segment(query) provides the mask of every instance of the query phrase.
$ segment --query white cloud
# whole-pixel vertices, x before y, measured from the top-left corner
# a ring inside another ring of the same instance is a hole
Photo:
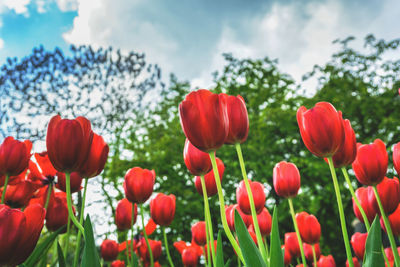
[[[12,10],[17,14],[21,14],[28,15],[28,9],[27,7],[30,2],[30,0],[0,0],[0,13],[4,13],[5,11]]]
[[[78,0],[56,0],[56,2],[60,10],[64,12],[69,11],[74,11],[78,10]],[[92,1],[94,4],[98,1]]]

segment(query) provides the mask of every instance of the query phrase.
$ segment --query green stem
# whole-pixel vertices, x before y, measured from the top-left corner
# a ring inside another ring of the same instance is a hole
[[[205,184],[204,176],[200,176],[203,195],[204,207],[205,212],[206,230],[206,237],[210,238],[207,238],[207,242],[211,248],[211,252],[213,264],[213,266],[216,266],[216,262],[215,251],[213,234],[213,230],[209,206],[207,190]]]
[[[68,208],[69,218],[71,220],[81,233],[84,237],[84,229],[82,225],[78,222],[73,212],[72,206],[72,202],[70,184],[70,173],[65,173],[66,177],[66,182],[67,204]]]
[[[336,174],[333,163],[332,157],[327,157],[328,161],[330,170],[332,177],[338,206],[341,225],[344,242],[346,251],[347,258],[349,263],[349,267],[354,267],[354,263],[353,263],[350,245],[347,231],[345,217],[341,198],[340,191]]]
[[[0,204],[4,204],[4,203],[6,192],[7,187],[9,179],[9,175],[7,174],[6,173],[5,181],[2,194],[1,198],[1,202]]]
[[[314,266],[317,266],[317,260],[315,248],[315,244],[313,244],[312,247],[313,256]]]
[[[86,195],[87,191],[88,179],[83,179],[85,180],[84,185],[83,197],[82,200],[81,205],[80,218],[79,223],[82,224],[83,222],[85,205]],[[79,257],[80,253],[81,237],[82,235],[80,231],[78,231],[77,239],[77,243],[75,253],[73,266],[76,267],[78,264]]]
[[[71,221],[72,220],[68,219],[67,227],[67,231],[65,239],[64,250],[64,256],[66,259],[67,255],[67,254],[69,246],[69,240],[71,229],[70,223]]]
[[[126,234],[126,238],[125,243],[126,241],[125,252],[126,256],[127,266],[131,266],[131,261],[129,256],[128,247],[129,245],[129,251],[130,249],[130,244],[128,242],[128,238],[129,236],[127,232]]]
[[[53,185],[51,182],[48,186],[48,190],[45,203],[44,209],[47,211],[48,206],[51,195],[52,189],[52,185]]]
[[[304,266],[307,266],[303,247],[302,242],[302,241],[297,223],[295,216],[295,214],[293,206],[292,199],[290,198],[288,198],[289,208],[290,206],[290,211],[294,226],[296,234],[298,241],[301,254],[302,262]]]
[[[235,145],[239,161],[242,174],[248,195],[253,223],[254,229],[256,234],[258,246],[262,256],[266,263],[268,259],[262,238],[257,218],[257,215],[255,207],[254,200],[246,170],[241,149],[240,143],[236,143]]]
[[[386,230],[390,243],[393,253],[396,266],[399,267],[400,267],[400,259],[396,244],[391,228],[390,223],[387,216],[386,215],[382,205],[380,197],[377,190],[377,186],[375,185],[374,184],[373,188],[375,195],[380,211],[382,219],[383,219]]]
[[[236,259],[237,257],[237,263],[238,267],[241,267],[241,261],[239,257],[237,255]]]
[[[165,232],[165,227],[162,227],[162,230],[164,238],[165,248],[168,260],[171,267],[174,267],[174,265],[171,258],[169,251],[168,244],[167,236]]]
[[[153,267],[154,267],[154,263],[153,258],[151,247],[149,242],[145,227],[144,218],[144,211],[143,204],[139,204],[140,208],[142,222],[143,232],[147,247],[149,253],[150,261],[150,266]],[[131,242],[132,244],[132,239]],[[133,214],[132,215],[133,217]]]
[[[132,204],[131,213],[131,228],[130,226],[131,233],[131,237],[129,246],[130,252],[130,262],[132,267],[134,266],[133,245],[133,235],[134,215],[134,211],[135,203],[130,203]]]
[[[213,151],[209,153],[213,169],[214,175],[214,176],[217,188],[220,207],[220,215],[224,230],[230,242],[237,254],[241,261],[244,263],[244,259],[242,255],[242,253],[239,246],[231,232],[227,222],[225,211],[224,197],[223,196],[221,184],[215,156],[214,151]]]

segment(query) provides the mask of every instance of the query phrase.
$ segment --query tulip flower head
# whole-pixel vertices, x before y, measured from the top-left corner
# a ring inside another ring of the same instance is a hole
[[[268,210],[264,207],[262,211],[257,215],[257,219],[260,230],[262,236],[269,236],[271,231],[272,223],[272,218]],[[253,221],[252,217],[250,217],[251,221],[251,225],[253,225]]]
[[[355,257],[352,258],[352,259],[354,267],[361,267],[361,266],[357,258]],[[349,267],[349,263],[347,259],[346,263],[346,267]]]
[[[252,216],[244,213],[243,212],[240,208],[238,204],[234,204],[236,205],[230,205],[225,207],[225,212],[228,225],[231,231],[235,231],[235,219],[234,221],[235,215],[235,210],[237,210],[243,221],[247,228],[248,227],[249,227],[252,222]]]
[[[335,168],[340,168],[349,165],[353,163],[356,157],[357,153],[357,148],[356,137],[353,129],[349,120],[348,121],[347,119],[343,121],[344,130],[344,134],[345,136],[341,145],[338,150],[332,157],[333,162]]]
[[[319,223],[317,219],[314,215],[310,215],[306,212],[301,212],[297,214],[296,215],[296,219],[301,237],[302,241],[309,244],[313,244],[318,243],[321,235],[321,228]]]
[[[206,224],[204,221],[200,221],[196,223],[191,227],[192,237],[192,239],[197,245],[202,246],[206,245],[207,241],[206,236]]]
[[[10,136],[5,138],[3,142],[0,146],[0,175],[5,174],[10,176],[14,176],[18,175],[28,168],[29,160],[31,155],[30,154],[32,143],[28,140],[22,142],[14,139],[14,138]]]
[[[396,171],[399,176],[400,174],[400,142],[398,143],[396,143],[393,148],[393,164]]]
[[[151,248],[154,261],[157,261],[160,257],[162,253],[162,246],[161,241],[158,241],[149,239],[150,248]],[[148,262],[150,261],[150,257],[146,243],[144,238],[141,238],[140,243],[138,250],[140,257],[144,260],[142,261]]]
[[[98,175],[103,171],[108,155],[109,151],[109,147],[101,136],[94,133],[92,142],[89,151],[89,153],[85,161],[81,166],[79,170],[80,175],[85,178],[89,178],[94,177]]]
[[[190,246],[183,250],[181,254],[182,260],[183,265],[186,267],[196,267],[198,262],[199,256],[197,251],[194,247]]]
[[[249,180],[250,187],[252,192],[256,213],[259,214],[263,209],[265,204],[266,198],[263,184]],[[251,212],[249,198],[247,190],[245,184],[244,180],[242,180],[237,188],[236,193],[236,198],[240,208],[242,212],[248,215],[251,215]]]
[[[124,199],[120,200],[117,205],[115,215],[115,222],[118,230],[123,231],[131,229],[132,209],[132,205],[134,205],[134,214],[133,223],[135,223],[137,218],[137,207],[136,203],[131,203],[128,199],[124,198]]]
[[[400,205],[398,205],[398,206],[394,212],[392,214],[388,215],[388,218],[392,232],[394,236],[400,236]],[[380,219],[380,223],[383,230],[386,232],[386,228],[384,224],[384,222],[382,216]]]
[[[291,263],[292,259],[292,255],[291,255],[290,251],[285,248],[285,245],[282,245],[281,248],[282,249],[284,250],[284,265],[287,266]]]
[[[205,184],[207,192],[208,198],[217,194],[217,188],[215,180],[215,178],[213,170],[209,171],[204,177]],[[224,163],[218,158],[216,158],[217,166],[219,174],[220,180],[221,181],[222,181],[225,168]],[[195,185],[197,192],[201,195],[203,195],[203,193],[200,176],[196,176],[195,179]]]
[[[135,167],[127,171],[125,177],[124,184],[123,184],[126,197],[130,202],[135,203],[141,204],[148,200],[151,195],[153,191],[153,187],[155,182],[155,171],[151,170],[143,169],[139,167]]]
[[[370,224],[372,224],[373,221],[378,211],[376,209],[375,205],[370,203],[369,201],[369,197],[368,196],[373,193],[373,188],[371,187],[361,187],[357,189],[356,188],[355,194],[361,206],[365,213]],[[358,208],[356,204],[354,198],[353,201],[353,209],[354,213],[358,219],[363,223],[363,219],[361,213]]]
[[[292,256],[296,258],[300,257],[301,254],[299,244],[296,233],[294,232],[288,232],[290,233],[286,233],[284,237],[285,241],[285,248]]]
[[[336,267],[336,264],[334,259],[332,255],[328,255],[328,256],[321,255],[317,263],[317,266],[320,267]]]
[[[185,144],[183,154],[185,164],[189,171],[194,175],[200,176],[206,174],[212,170],[212,166],[209,154],[206,153],[198,149],[190,143],[190,142],[186,137]]]
[[[55,231],[62,227],[67,225],[69,216],[68,217],[67,197],[66,193],[62,192],[56,192],[49,202],[46,214],[46,226],[49,231]],[[61,233],[65,233],[67,230],[66,226]],[[73,210],[75,210],[74,207]]]
[[[365,251],[366,240],[367,240],[368,233],[362,233],[356,232],[358,233],[353,234],[350,241],[353,248],[353,250],[358,259],[363,260]]]
[[[125,267],[125,262],[120,260],[116,260],[112,262],[110,267]]]
[[[118,258],[119,251],[119,247],[118,243],[113,240],[108,240],[108,239],[103,241],[100,247],[100,252],[101,256],[104,260],[108,262],[116,260],[117,256]]]
[[[295,164],[282,161],[275,165],[273,172],[273,182],[274,188],[278,196],[288,198],[295,197],[300,189],[300,174],[298,169]]]
[[[396,209],[400,202],[400,185],[397,176],[392,179],[385,177],[377,186],[378,193],[384,210],[387,215],[393,213]],[[369,190],[368,193],[369,203],[374,205],[376,211],[380,213],[378,204],[376,200],[375,195],[373,190]]]
[[[81,190],[82,179],[83,179],[81,175],[77,172],[72,172],[70,175],[70,185],[71,193],[77,192]],[[57,179],[56,188],[60,189],[61,191],[66,192],[66,177],[64,173],[58,172],[57,173]]]
[[[175,195],[171,194],[172,195],[166,195],[162,193],[158,193],[155,198],[152,199],[150,203],[150,211],[151,217],[157,225],[166,226],[170,225],[174,218],[175,212],[175,205],[176,199]]]
[[[303,248],[306,260],[310,262],[314,261],[313,260],[313,255],[312,246],[314,246],[306,243],[303,243]],[[314,243],[316,256],[317,262],[321,254],[320,249],[319,243],[316,243],[315,245]]]

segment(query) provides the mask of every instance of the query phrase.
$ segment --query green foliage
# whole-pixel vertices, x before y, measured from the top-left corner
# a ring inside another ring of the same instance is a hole
[[[283,267],[284,265],[284,260],[281,245],[279,233],[278,216],[278,211],[276,205],[274,208],[272,220],[271,236],[270,253],[270,266]]]
[[[365,250],[365,257],[363,266],[368,267],[383,267],[385,266],[385,262],[383,257],[382,250],[381,229],[379,221],[379,216],[376,216],[371,227],[366,241]]]
[[[100,267],[100,261],[97,250],[94,240],[93,230],[91,222],[89,215],[87,215],[87,216],[84,223],[84,227],[85,231],[84,234],[85,238],[85,242],[82,259],[81,266],[94,267]]]

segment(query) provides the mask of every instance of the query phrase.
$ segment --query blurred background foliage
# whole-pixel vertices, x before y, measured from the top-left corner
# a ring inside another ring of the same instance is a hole
[[[137,166],[155,170],[157,174],[155,192],[177,195],[176,216],[169,230],[170,245],[177,240],[191,241],[191,226],[195,221],[203,220],[202,198],[194,188],[194,179],[184,166],[182,154],[185,138],[179,122],[178,105],[192,89],[190,83],[171,75],[168,86],[161,81],[161,70],[155,65],[147,65],[143,55],[135,53],[124,54],[111,48],[95,50],[89,46],[73,47],[65,54],[57,49],[52,52],[39,48],[23,59],[9,59],[0,70],[1,110],[0,136],[13,135],[19,138],[29,138],[35,141],[44,140],[47,120],[56,112],[66,116],[86,115],[93,122],[95,131],[104,135],[110,146],[110,156],[104,172],[99,179],[102,194],[111,214],[105,220],[111,226],[114,222],[114,211],[117,201],[123,197],[122,181],[127,169]],[[274,205],[279,205],[279,221],[281,237],[287,232],[294,232],[286,200],[278,198],[272,187],[272,171],[275,164],[283,159],[297,164],[303,179],[300,193],[294,201],[296,211],[305,211],[315,214],[319,220],[322,228],[321,248],[323,254],[333,254],[339,266],[344,266],[345,256],[335,198],[328,166],[324,161],[312,155],[302,143],[296,120],[296,111],[302,104],[308,108],[320,101],[329,101],[351,121],[359,142],[368,143],[379,137],[386,143],[391,159],[391,146],[400,140],[400,97],[398,91],[400,84],[400,64],[399,49],[400,39],[388,41],[378,40],[370,34],[364,40],[364,49],[352,49],[353,37],[334,41],[340,48],[325,65],[315,66],[311,72],[305,74],[300,84],[279,68],[278,61],[267,57],[262,59],[238,59],[229,54],[225,54],[226,64],[222,71],[214,73],[214,91],[243,96],[247,105],[250,123],[249,138],[242,146],[249,177],[263,183],[267,191],[267,207],[271,212]],[[226,202],[231,205],[236,201],[235,192],[241,176],[235,150],[232,146],[225,146],[216,152],[226,165],[223,181]],[[355,217],[353,213],[351,197],[345,186],[343,176],[338,172],[349,234],[354,232]],[[212,197],[211,204],[214,225],[220,223],[217,197]],[[180,262],[179,254],[172,249],[172,255],[176,262]],[[161,233],[158,229],[152,237],[161,240]],[[387,176],[394,176],[392,163]],[[234,253],[225,245],[226,256]],[[360,186],[353,175],[353,186]],[[124,239],[124,233],[119,233],[120,242]],[[43,118],[37,124],[34,118]],[[312,87],[304,88],[311,83]]]

